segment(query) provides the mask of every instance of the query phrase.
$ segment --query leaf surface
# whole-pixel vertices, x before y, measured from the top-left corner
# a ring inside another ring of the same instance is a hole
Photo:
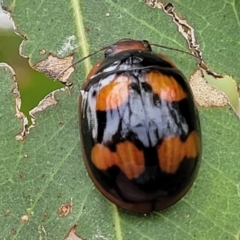
[[[69,92],[59,92],[55,95],[59,103],[37,114],[37,124],[24,142],[15,141],[14,136],[20,129],[20,123],[14,116],[15,103],[11,91],[13,87],[12,72],[5,65],[0,67],[1,85],[0,99],[1,103],[0,174],[1,181],[0,210],[1,238],[16,239],[64,239],[71,228],[77,224],[77,235],[85,239],[115,239],[119,240],[146,239],[240,239],[239,225],[240,221],[240,170],[239,152],[240,140],[240,125],[238,120],[229,108],[199,108],[203,139],[203,155],[199,174],[191,190],[175,205],[163,211],[145,215],[132,214],[117,208],[106,200],[94,187],[86,172],[82,158],[79,137],[78,114],[78,98],[79,90],[91,66],[102,57],[101,53],[79,64],[71,78],[75,87]],[[36,0],[26,1],[14,0],[5,0],[2,5],[10,11],[18,31],[25,39],[21,46],[21,54],[29,58],[29,62],[33,66],[46,58],[50,54],[63,58],[75,52],[75,59],[79,59],[91,52],[122,38],[146,39],[152,42],[188,51],[185,41],[170,17],[160,10],[151,8],[141,1],[85,0],[58,1]],[[205,1],[176,1],[174,10],[188,21],[195,30],[196,36],[205,61],[212,70],[220,74],[227,73],[234,76],[238,83],[240,79],[239,67],[240,33],[239,13],[240,9],[239,3],[224,1],[215,2]],[[184,73],[188,79],[196,69],[196,61],[190,56],[167,50],[155,49],[169,56]],[[65,217],[59,215],[59,209],[63,204],[72,202],[72,211]]]

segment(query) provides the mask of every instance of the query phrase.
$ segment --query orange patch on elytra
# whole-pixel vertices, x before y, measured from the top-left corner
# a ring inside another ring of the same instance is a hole
[[[96,110],[105,111],[111,109],[117,109],[121,104],[127,100],[129,93],[129,82],[130,82],[128,77],[123,75],[117,75],[116,79],[114,79],[108,84],[100,89],[96,97]]]
[[[147,77],[146,78],[148,83],[152,88],[153,92],[158,95],[160,99],[162,99],[166,100],[170,102],[176,101],[180,101],[185,98],[187,98],[187,95],[183,90],[180,84],[176,81],[174,77],[162,74],[161,72],[152,70],[151,72],[147,73]]]
[[[114,166],[118,166],[125,175],[130,179],[136,178],[143,172],[145,168],[145,164],[143,152],[138,150],[133,143],[129,142],[130,141],[126,141],[116,145],[116,152],[111,151],[109,148],[101,144],[96,144],[93,148],[91,153],[91,157],[92,161],[96,167],[100,170],[106,170],[111,167]]]
[[[165,138],[162,143],[159,147],[158,150],[158,154],[159,164],[162,170],[168,173],[175,173],[177,170],[181,162],[184,158],[188,158],[188,159],[197,157],[199,153],[199,137],[196,131],[193,131],[188,137],[185,142],[182,142],[179,137],[173,137]]]

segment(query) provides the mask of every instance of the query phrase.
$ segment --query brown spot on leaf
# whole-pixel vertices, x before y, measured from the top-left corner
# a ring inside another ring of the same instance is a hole
[[[46,50],[45,49],[41,49],[39,52],[40,55],[44,55],[46,52]]]
[[[22,173],[21,174],[20,172],[19,177],[21,180],[24,176],[24,174]]]
[[[85,28],[85,32],[88,33],[90,32],[90,28],[86,27]]]
[[[68,215],[72,212],[72,202],[70,203],[69,202],[62,204],[59,208],[58,210],[59,216],[64,217]]]
[[[8,209],[7,209],[4,214],[4,216],[8,216],[9,215],[11,211]]]
[[[47,212],[43,212],[43,216],[46,217],[48,216],[48,213]]]
[[[64,121],[59,121],[58,125],[59,123],[59,127],[60,126],[64,125]]]
[[[24,215],[21,217],[21,221],[23,224],[29,221],[29,216],[28,215]]]

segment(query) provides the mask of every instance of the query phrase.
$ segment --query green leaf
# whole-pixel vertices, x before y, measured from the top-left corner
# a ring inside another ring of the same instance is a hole
[[[5,66],[0,66],[1,101],[0,176],[1,180],[0,211],[0,239],[64,239],[73,226],[77,224],[77,235],[89,240],[94,239],[155,239],[239,239],[240,207],[240,163],[239,159],[240,133],[240,125],[238,120],[229,108],[199,108],[203,139],[203,153],[201,166],[197,179],[189,192],[178,203],[163,211],[145,215],[133,214],[119,209],[105,199],[94,187],[86,172],[82,158],[79,137],[78,114],[78,93],[92,64],[103,57],[101,53],[76,66],[72,79],[74,86],[70,93],[62,91],[56,93],[57,105],[49,107],[37,115],[37,124],[25,141],[18,142],[13,138],[20,130],[20,122],[14,117],[15,111],[14,96],[10,94],[13,87],[12,78],[12,71]],[[21,46],[21,54],[28,57],[32,66],[47,58],[50,53],[59,57],[65,57],[75,52],[76,60],[101,47],[126,37],[137,39],[146,39],[152,42],[188,51],[186,43],[172,19],[161,10],[148,7],[143,1],[129,1],[98,0],[84,1],[75,0],[67,1],[36,1],[5,0],[2,5],[11,12],[18,32],[26,39]],[[206,64],[214,71],[220,74],[226,73],[234,76],[238,83],[240,78],[239,66],[240,28],[239,19],[240,3],[221,1],[216,2],[206,1],[176,1],[175,11],[187,20],[195,30],[196,36]],[[188,78],[196,69],[196,61],[190,56],[168,50],[156,49],[169,56]],[[72,211],[64,217],[59,215],[59,208],[66,203],[72,204]]]

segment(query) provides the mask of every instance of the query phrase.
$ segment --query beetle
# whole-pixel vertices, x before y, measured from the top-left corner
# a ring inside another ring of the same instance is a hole
[[[96,63],[88,74],[86,82],[83,84],[79,99],[79,121],[83,155],[86,168],[94,184],[106,198],[121,208],[138,213],[148,213],[152,211],[159,211],[172,205],[182,198],[188,191],[195,180],[199,167],[201,156],[201,132],[198,111],[194,102],[193,95],[185,77],[167,57],[153,52],[148,41],[142,40],[123,39],[105,48],[105,58]]]

